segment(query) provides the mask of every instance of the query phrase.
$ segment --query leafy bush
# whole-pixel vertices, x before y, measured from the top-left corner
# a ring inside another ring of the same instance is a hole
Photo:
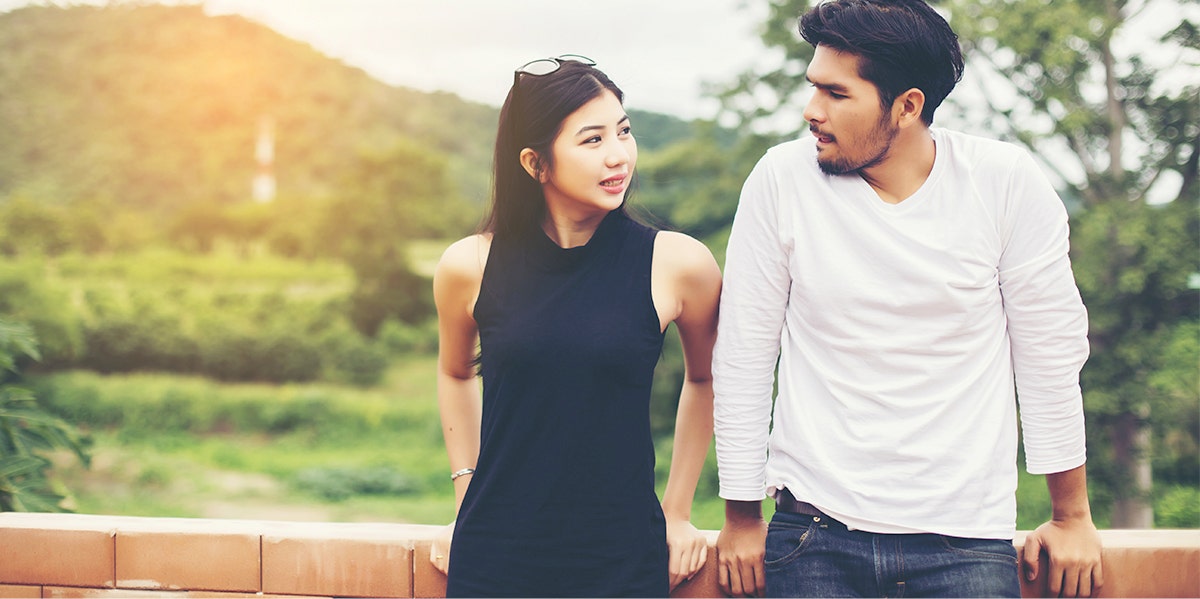
[[[29,382],[46,407],[69,422],[104,429],[117,429],[129,436],[183,432],[195,434],[277,434],[301,432],[320,438],[354,438],[380,430],[440,443],[441,437],[434,401],[397,401],[390,394],[319,385],[220,384],[207,379],[152,374],[100,375],[84,370],[35,377]]]
[[[19,357],[38,358],[36,340],[29,326],[0,320],[0,511],[65,511],[61,504],[63,497],[53,491],[47,473],[52,463],[41,453],[61,448],[71,450],[85,466],[89,465],[88,439],[67,423],[46,413],[38,404],[34,395],[27,390],[7,382],[8,376],[17,374],[16,364]]]
[[[384,322],[379,331],[377,339],[387,350],[391,355],[401,355],[414,352],[431,353],[437,351],[438,341],[437,321],[434,317],[422,323],[416,324],[407,324],[394,319],[389,319]]]
[[[27,324],[39,342],[40,358],[46,365],[53,366],[68,363],[81,351],[83,345],[79,317],[72,309],[68,292],[65,288],[49,278],[45,262],[39,258],[18,262],[0,261],[0,318]],[[22,354],[16,357],[21,366],[29,366],[33,359]]]
[[[1166,490],[1155,503],[1155,526],[1162,528],[1200,528],[1200,488],[1184,486],[1172,486]]]
[[[388,364],[388,355],[381,344],[366,339],[348,327],[341,327],[328,330],[322,342],[326,350],[329,370],[328,379],[337,382],[342,382],[364,387],[374,385],[380,381]]]
[[[145,251],[133,257],[119,255],[87,260],[73,254],[56,258],[27,257],[0,263],[0,316],[29,323],[44,342],[42,372],[82,367],[104,373],[157,371],[201,375],[224,381],[305,382],[320,380],[366,385],[378,382],[389,364],[390,348],[359,333],[351,323],[353,276],[345,268],[322,262],[307,263],[268,257],[235,259],[223,254],[197,258],[169,252]],[[432,347],[437,333],[414,329],[409,340],[392,340],[398,345]]]
[[[158,371],[201,375],[228,382],[307,382],[321,379],[367,385],[379,380],[387,366],[386,355],[348,325],[337,300],[294,300],[275,287],[266,291],[226,290],[205,293],[203,288],[172,285],[165,288],[95,289],[83,296],[89,322],[83,327],[84,351],[73,365],[105,373]]]
[[[98,320],[84,327],[84,351],[76,365],[104,373],[121,372],[138,369],[190,373],[199,372],[201,365],[201,354],[197,341],[184,334],[176,323],[161,315],[151,314],[134,315],[119,314]]]
[[[340,501],[356,495],[382,495],[395,496],[415,493],[421,491],[415,481],[410,477],[392,468],[379,466],[361,468],[337,467],[309,468],[298,473],[293,484],[300,490],[331,501]]]

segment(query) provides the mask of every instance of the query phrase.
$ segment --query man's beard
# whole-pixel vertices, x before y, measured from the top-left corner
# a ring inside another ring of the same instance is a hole
[[[838,158],[823,160],[818,155],[818,165],[821,171],[828,175],[843,175],[857,173],[882,163],[889,153],[892,144],[899,131],[898,127],[891,126],[887,121],[887,116],[885,113],[867,135],[866,144],[879,148],[870,159],[854,162],[844,155]],[[810,130],[814,129],[810,125]]]

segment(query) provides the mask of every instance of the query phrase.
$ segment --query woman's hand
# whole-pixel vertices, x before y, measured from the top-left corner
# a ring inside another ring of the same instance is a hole
[[[430,560],[434,567],[444,575],[447,574],[452,537],[455,529],[455,521],[440,530],[433,540],[430,547]]]
[[[669,571],[670,589],[674,589],[680,584],[692,578],[705,564],[707,556],[707,538],[686,519],[673,519],[668,517],[666,524],[666,530],[669,555]]]

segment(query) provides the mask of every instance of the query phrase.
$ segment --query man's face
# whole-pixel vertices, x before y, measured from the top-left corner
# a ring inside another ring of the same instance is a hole
[[[822,172],[835,175],[855,173],[875,166],[887,159],[892,143],[899,131],[889,111],[881,109],[877,87],[859,76],[857,56],[818,45],[807,69],[807,78],[816,90],[803,113],[813,135],[817,138],[818,162]]]

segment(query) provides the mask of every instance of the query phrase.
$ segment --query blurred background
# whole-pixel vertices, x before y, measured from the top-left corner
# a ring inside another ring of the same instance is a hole
[[[474,230],[485,212],[495,123],[514,68],[534,58],[572,52],[592,57],[624,90],[641,153],[634,202],[657,222],[702,239],[721,261],[742,181],[768,146],[806,133],[800,114],[810,92],[802,74],[812,51],[797,36],[794,22],[810,3],[797,0],[612,1],[598,7],[553,1],[211,0],[205,3],[115,2],[80,4],[0,0],[0,510],[198,517],[446,523],[454,513],[435,395],[436,335],[429,276],[444,247]],[[947,0],[934,3],[953,23],[968,56],[967,76],[939,111],[937,125],[1012,141],[1030,149],[1054,181],[1072,217],[1072,260],[1090,317],[1092,355],[1083,373],[1093,511],[1102,528],[1200,527],[1200,32],[1200,2],[1193,0]],[[683,365],[673,331],[668,333],[651,407],[661,488],[664,484]],[[1029,530],[1050,516],[1044,481],[1021,472],[1018,527]],[[715,463],[711,456],[697,493],[694,521],[701,529],[721,527]]]

